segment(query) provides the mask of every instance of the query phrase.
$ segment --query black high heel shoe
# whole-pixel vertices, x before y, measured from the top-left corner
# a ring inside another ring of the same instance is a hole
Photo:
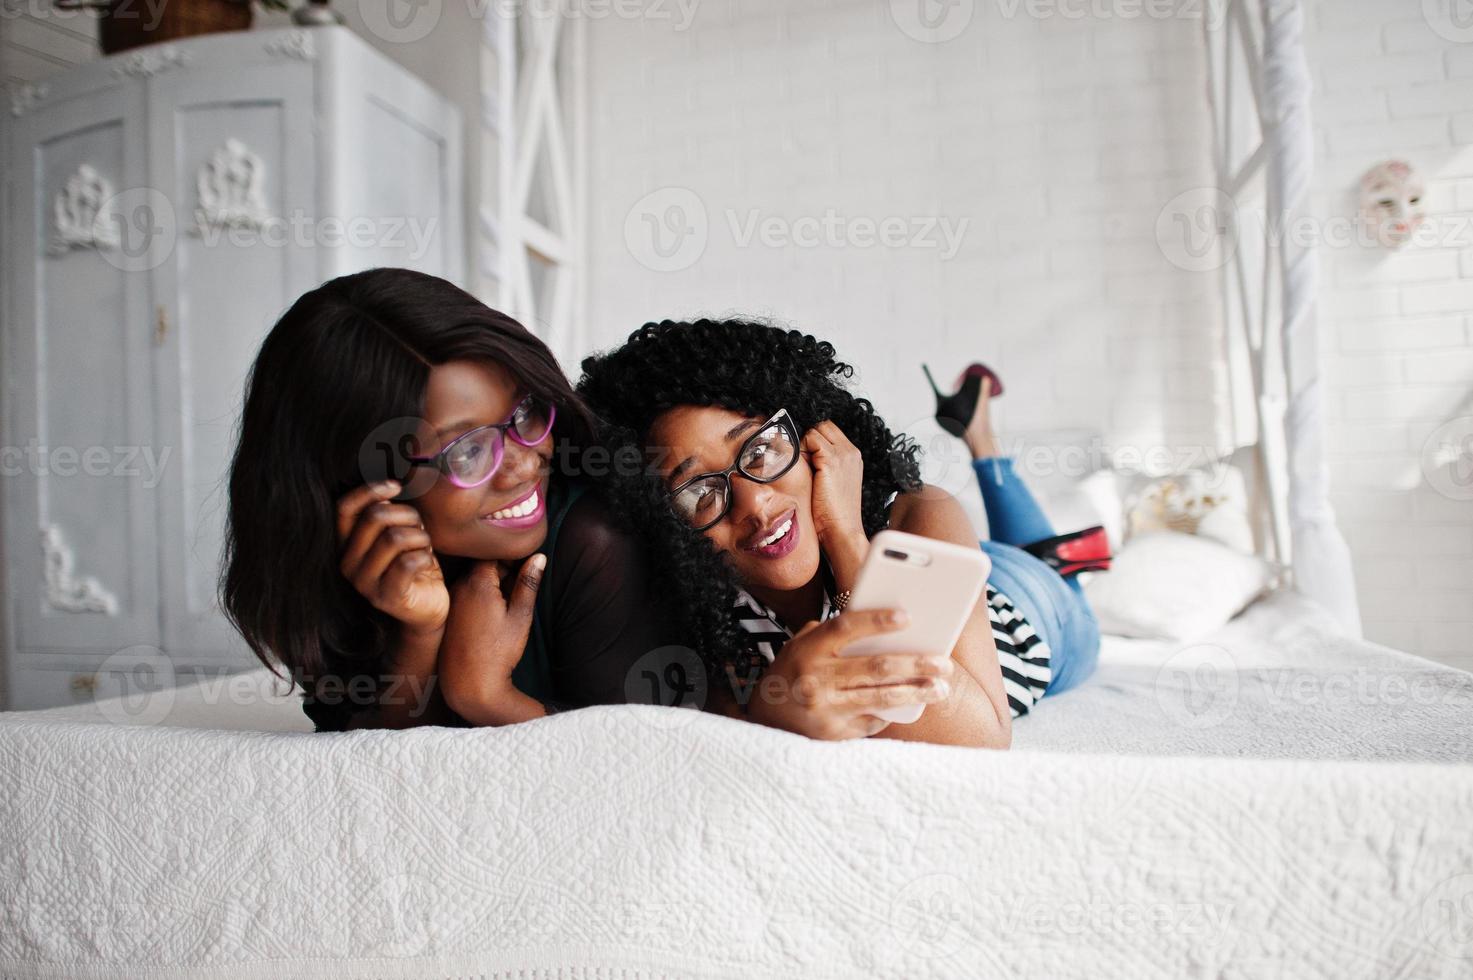
[[[995,397],[1003,393],[1003,386],[995,372],[982,363],[973,363],[966,369],[958,380],[958,390],[945,396],[937,386],[927,365],[923,364],[923,369],[937,402],[935,417],[939,425],[953,436],[960,437],[964,434],[975,413],[983,378],[990,378],[992,383],[990,397]]]

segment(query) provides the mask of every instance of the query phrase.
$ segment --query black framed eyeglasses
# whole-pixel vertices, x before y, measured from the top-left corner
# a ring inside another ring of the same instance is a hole
[[[494,475],[503,459],[505,437],[509,437],[521,445],[532,448],[545,440],[552,429],[556,414],[555,404],[529,393],[519,403],[506,420],[473,428],[450,442],[435,454],[428,456],[408,456],[407,461],[416,465],[437,467],[458,488],[471,488],[484,484]]]
[[[732,464],[724,470],[695,476],[668,492],[668,498],[674,511],[696,530],[707,530],[725,517],[731,507],[731,475],[735,473],[756,483],[771,483],[786,474],[798,460],[800,441],[796,426],[785,409],[781,409],[761,425],[756,433],[743,442]]]

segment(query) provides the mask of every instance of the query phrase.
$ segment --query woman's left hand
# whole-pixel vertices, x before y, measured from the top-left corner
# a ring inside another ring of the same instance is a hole
[[[802,450],[813,471],[813,488],[812,511],[816,531],[820,539],[838,534],[863,533],[861,507],[863,472],[863,459],[860,452],[835,423],[825,420],[808,430],[802,441]]]
[[[497,561],[479,561],[451,590],[450,612],[436,662],[444,699],[451,709],[474,725],[502,725],[543,714],[541,704],[517,691],[510,676],[522,658],[530,634],[536,597],[545,569],[545,556],[536,553],[523,563],[507,596],[502,585],[508,570]]]
[[[868,550],[862,517],[863,457],[859,450],[833,421],[825,420],[812,427],[803,437],[802,450],[813,471],[812,517],[817,537],[840,580],[840,589],[848,589],[853,584],[843,572],[857,572],[857,567],[840,569],[838,565],[850,565]]]

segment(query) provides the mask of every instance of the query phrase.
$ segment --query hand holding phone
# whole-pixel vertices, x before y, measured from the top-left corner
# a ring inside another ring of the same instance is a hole
[[[856,658],[841,656],[843,650],[867,637],[903,629],[908,618],[901,610],[864,610],[806,624],[782,648],[750,696],[747,713],[749,720],[813,738],[829,740],[869,737],[890,725],[880,715],[896,705],[944,701],[955,666],[949,656],[937,657],[914,653],[889,653]]]
[[[910,622],[902,629],[865,637],[845,647],[840,655],[848,658],[883,653],[910,653],[949,657],[985,588],[991,560],[981,550],[893,530],[884,530],[874,537],[845,611],[898,608],[906,611]],[[924,711],[924,704],[879,710],[876,716],[895,723],[907,724],[916,721]]]

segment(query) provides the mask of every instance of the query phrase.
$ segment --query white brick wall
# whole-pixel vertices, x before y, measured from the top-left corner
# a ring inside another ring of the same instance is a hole
[[[1016,394],[997,403],[1002,424],[1018,429],[1084,426],[1102,429],[1110,440],[1144,446],[1210,441],[1214,417],[1201,393],[1215,385],[1216,333],[1204,310],[1215,279],[1184,272],[1164,260],[1155,238],[1155,219],[1168,198],[1207,181],[1208,121],[1200,106],[1205,83],[1200,20],[1038,19],[999,1],[953,6],[973,13],[957,37],[942,43],[922,43],[900,28],[888,0],[773,2],[702,0],[688,31],[655,17],[598,20],[591,31],[592,112],[590,337],[597,346],[613,345],[646,320],[703,313],[769,313],[833,341],[859,369],[858,381],[894,425],[923,434],[935,431],[920,363],[927,360],[945,383],[974,358],[995,362]],[[953,258],[935,248],[742,244],[738,231],[749,214],[789,221],[831,213],[846,219],[941,218],[966,231]],[[625,238],[626,218],[643,196],[667,186],[693,190],[708,225],[705,250],[687,269],[655,271],[640,262],[649,238],[636,213],[634,249]],[[1143,400],[1167,410],[1139,411]]]
[[[1448,420],[1473,415],[1473,161],[1473,45],[1442,38],[1422,16],[1423,5],[1399,0],[1311,0],[1309,53],[1317,87],[1315,104],[1320,192],[1315,209],[1323,218],[1351,214],[1359,175],[1381,159],[1406,158],[1428,179],[1428,210],[1455,239],[1440,247],[1407,246],[1399,251],[1354,246],[1320,248],[1323,275],[1320,308],[1328,373],[1329,448],[1336,508],[1354,553],[1367,636],[1380,642],[1473,669],[1473,500],[1452,500],[1430,487],[1421,466],[1429,437]]]

